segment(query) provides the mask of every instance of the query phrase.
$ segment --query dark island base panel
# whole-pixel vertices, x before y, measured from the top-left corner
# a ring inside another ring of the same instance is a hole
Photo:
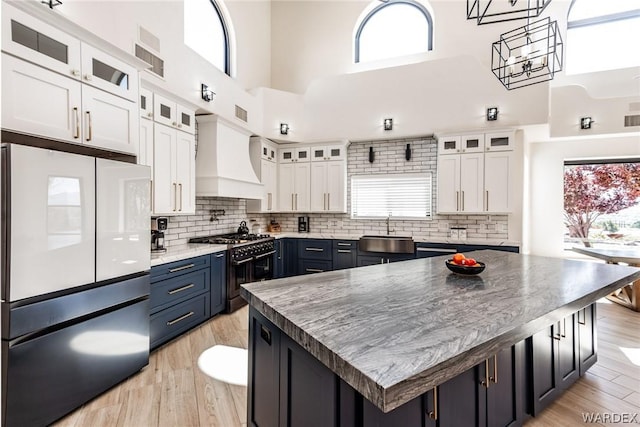
[[[261,427],[291,426],[320,427],[405,427],[518,426],[545,408],[586,371],[597,360],[595,328],[595,303],[544,330],[512,346],[422,395],[387,413],[383,412],[351,387],[252,307],[249,313],[249,359],[248,416],[250,425]]]

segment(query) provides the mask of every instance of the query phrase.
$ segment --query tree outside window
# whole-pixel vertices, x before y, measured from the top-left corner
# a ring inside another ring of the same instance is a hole
[[[640,162],[579,163],[567,162],[565,166],[564,179],[564,222],[566,227],[565,242],[569,248],[579,241],[588,247],[595,245],[640,245]]]

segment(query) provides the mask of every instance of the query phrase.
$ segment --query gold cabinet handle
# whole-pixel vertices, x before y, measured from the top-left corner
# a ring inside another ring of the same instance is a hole
[[[338,249],[337,252],[340,253],[351,253],[351,250],[349,249]]]
[[[437,420],[438,418],[438,394],[437,387],[433,387],[433,410],[429,411],[428,415],[430,419]]]
[[[75,133],[73,137],[76,139],[79,138],[80,134],[80,124],[79,111],[77,107],[75,107],[73,108],[75,119]]]
[[[305,251],[322,252],[325,250],[322,248],[309,247],[305,247]]]
[[[194,287],[196,285],[192,284],[188,284],[188,285],[168,291],[168,295],[173,295],[180,292],[187,290]]]
[[[171,326],[194,315],[195,314],[192,310],[191,312],[185,314],[173,320],[166,322],[167,326]]]
[[[464,211],[465,210],[464,203],[465,198],[464,195],[464,191],[461,191],[461,203],[462,209],[460,210]]]
[[[88,120],[88,138],[85,140],[88,142],[92,140],[92,122],[91,115],[90,111],[86,111],[86,113]]]
[[[490,385],[489,370],[489,361],[487,358],[485,361],[485,378],[481,381],[481,385],[488,389]]]
[[[268,205],[267,210],[272,210],[272,193],[269,193],[267,194],[268,198]]]
[[[180,206],[179,211],[182,211],[183,203],[183,196],[182,183],[179,183],[178,186],[180,190],[180,198],[179,196]]]
[[[489,191],[487,190],[485,191],[486,203],[486,210],[489,211]]]
[[[456,211],[459,211],[459,207],[460,201],[459,191],[456,191]]]
[[[153,180],[150,180],[150,208],[151,212],[154,212],[154,201]]]
[[[174,191],[174,204],[173,211],[175,212],[177,209],[177,183],[173,183]]]
[[[292,193],[291,196],[291,209],[293,212],[294,208],[294,193]]]
[[[327,210],[330,210],[330,193],[327,193]]]
[[[298,208],[298,193],[296,193],[295,196],[295,209],[297,212]]]
[[[498,354],[494,355],[494,361],[493,372],[493,376],[489,377],[489,380],[496,384],[498,383],[497,366],[497,355]]]

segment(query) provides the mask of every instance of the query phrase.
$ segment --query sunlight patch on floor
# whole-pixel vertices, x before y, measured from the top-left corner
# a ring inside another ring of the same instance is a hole
[[[623,354],[628,358],[630,362],[636,366],[640,366],[640,348],[631,348],[619,347]]]
[[[248,352],[246,349],[221,345],[216,345],[202,352],[198,359],[198,366],[201,371],[207,375],[217,380],[236,385],[247,386],[248,366]]]

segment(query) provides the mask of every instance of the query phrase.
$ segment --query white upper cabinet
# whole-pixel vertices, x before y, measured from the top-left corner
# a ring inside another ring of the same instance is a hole
[[[186,132],[193,134],[195,131],[195,115],[194,111],[177,103],[177,102],[162,96],[155,93],[153,99],[154,110],[153,113],[153,119],[157,122],[177,129]]]
[[[337,145],[335,146],[312,146],[310,152],[311,150],[311,161],[319,161],[342,160],[346,160],[346,147],[343,145]]]
[[[265,141],[264,139],[260,138],[260,155],[261,159],[266,160],[272,162],[277,162],[277,148],[270,144]]]
[[[81,75],[81,65],[80,40],[48,24],[37,19],[5,2],[2,2],[2,51],[6,52],[43,67],[79,81]]]
[[[290,148],[279,148],[279,163],[304,162],[310,162],[310,147],[292,147]]]
[[[153,119],[153,92],[145,88],[140,87],[140,92],[139,106],[140,110],[140,116],[147,119]]]
[[[251,162],[255,172],[260,181],[263,186],[263,190],[260,199],[247,199],[247,212],[278,212],[278,185],[277,144],[264,138],[253,135],[250,139],[250,152]]]
[[[312,163],[311,168],[311,174],[310,209],[314,212],[346,212],[346,165],[344,161],[328,161]]]
[[[485,136],[485,151],[510,151],[514,150],[514,146],[515,134],[513,131],[506,131],[502,132],[488,133]]]
[[[153,122],[149,120],[141,119],[140,122],[139,148],[138,150],[137,163],[141,165],[151,166],[152,170],[151,176],[153,177],[153,143],[154,139],[153,130]]]
[[[82,101],[83,143],[89,145],[114,151],[137,154],[139,142],[139,120],[137,104],[92,87],[85,86],[82,90]]]
[[[453,154],[459,154],[461,151],[461,136],[445,136],[438,139],[438,155]]]
[[[82,134],[81,85],[76,81],[3,53],[2,58],[2,127],[9,130],[22,131],[37,135],[42,135],[54,139],[77,143],[82,143]]]
[[[513,208],[512,192],[511,185],[515,172],[513,171],[515,160],[514,153],[509,151],[498,151],[485,154],[485,181],[484,185],[485,189],[485,208],[486,212],[495,213],[501,213],[510,212]]]
[[[154,139],[152,189],[152,213],[159,215],[182,215],[195,213],[195,154],[194,150],[195,142],[193,135],[178,131],[174,128],[154,123]]]
[[[467,135],[461,136],[461,153],[482,153],[485,149],[485,134],[476,134],[474,135]]]
[[[2,57],[3,67],[2,127],[10,130],[78,144],[85,144],[103,149],[136,155],[138,150],[138,72],[136,68],[37,19],[2,1]]]
[[[136,103],[139,93],[138,82],[138,73],[135,67],[128,65],[121,61],[89,45],[82,43],[81,48],[82,67],[81,70],[83,83],[87,84],[122,97]]]
[[[482,152],[457,155],[446,155],[438,158],[438,211],[453,213],[478,213],[483,211],[484,156]]]
[[[279,207],[279,212],[309,212],[311,208],[310,205],[310,185],[311,171],[309,162],[304,162],[295,164],[285,163],[279,165],[279,185],[278,189]]]
[[[495,132],[439,137],[438,144],[437,200],[439,213],[509,213],[512,209],[512,189],[514,158],[515,131],[509,130]]]

